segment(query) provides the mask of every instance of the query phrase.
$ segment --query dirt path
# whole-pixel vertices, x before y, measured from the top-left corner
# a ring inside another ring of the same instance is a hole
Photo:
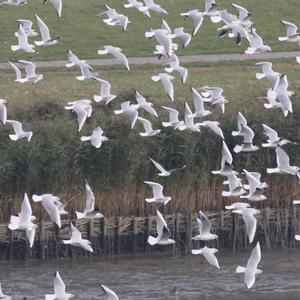
[[[259,60],[264,60],[286,58],[294,58],[298,55],[300,55],[300,51],[296,52],[271,52],[252,55],[240,54],[222,54],[202,55],[180,56],[179,57],[180,62],[186,63],[199,62],[215,62],[230,61]],[[129,58],[129,64],[134,65],[157,64],[161,64],[165,61],[159,59],[155,57],[141,57],[139,58]],[[37,66],[43,68],[60,68],[65,67],[66,61],[56,60],[58,61],[43,61],[35,62]],[[113,65],[120,64],[114,59],[90,59],[88,61],[90,65],[95,66],[102,66]],[[0,63],[0,70],[5,70],[12,68],[6,63]]]

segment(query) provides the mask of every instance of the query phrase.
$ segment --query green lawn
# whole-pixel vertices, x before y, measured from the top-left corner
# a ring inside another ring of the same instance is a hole
[[[66,52],[69,48],[81,58],[95,58],[99,47],[109,44],[116,45],[124,49],[124,53],[130,57],[137,56],[151,56],[156,42],[144,38],[144,32],[149,29],[159,27],[161,18],[167,20],[171,27],[184,26],[190,33],[192,29],[192,22],[181,17],[180,12],[196,8],[203,9],[202,1],[190,0],[156,0],[170,13],[163,16],[153,12],[151,20],[134,9],[125,9],[122,4],[126,1],[112,0],[108,1],[98,0],[64,0],[63,17],[58,19],[51,4],[43,5],[41,1],[33,0],[27,5],[20,7],[1,6],[0,15],[0,61],[19,59],[45,60],[64,59]],[[253,19],[259,32],[274,51],[291,50],[298,50],[298,45],[279,42],[276,37],[286,31],[280,23],[281,18],[295,23],[299,22],[299,1],[295,0],[284,1],[280,0],[241,0],[237,2],[250,10],[254,15]],[[10,49],[10,45],[15,44],[17,40],[14,36],[17,27],[16,20],[20,18],[34,20],[35,11],[49,26],[51,35],[62,37],[57,45],[49,47],[43,47],[38,49],[39,54],[32,55],[22,52],[13,53]],[[245,45],[238,47],[231,40],[219,39],[216,30],[219,24],[213,24],[206,18],[199,32],[187,49],[180,49],[177,53],[181,55],[211,53],[222,53],[243,52]],[[128,15],[132,23],[128,25],[128,31],[123,33],[121,27],[110,27],[102,22],[103,16],[97,17],[98,13],[102,12],[104,3],[116,8],[118,12]],[[218,0],[219,9],[227,9],[231,12],[236,12],[231,6],[229,0]]]

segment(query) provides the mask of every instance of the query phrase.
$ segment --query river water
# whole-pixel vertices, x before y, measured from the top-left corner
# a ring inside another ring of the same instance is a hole
[[[154,253],[149,255],[123,256],[116,258],[84,258],[72,260],[64,260],[13,262],[0,262],[0,280],[5,293],[11,295],[18,300],[27,297],[28,300],[43,299],[46,293],[52,293],[53,289],[52,281],[54,272],[58,269],[66,285],[67,292],[74,294],[74,299],[83,299],[87,300],[105,299],[99,287],[100,282],[112,289],[119,295],[120,299],[135,300],[151,299],[160,300],[172,299],[207,300],[219,299],[232,300],[279,300],[283,299],[292,300],[300,299],[300,250],[262,251],[262,258],[259,268],[263,270],[263,274],[258,275],[255,285],[251,290],[247,290],[243,282],[243,274],[236,274],[235,269],[238,264],[245,266],[251,251],[247,250],[235,253],[224,250],[217,253],[221,270],[216,269],[207,264],[202,256],[174,256],[170,253]]]

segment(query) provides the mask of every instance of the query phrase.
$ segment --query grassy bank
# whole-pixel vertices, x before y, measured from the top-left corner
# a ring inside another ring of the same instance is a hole
[[[12,199],[22,199],[24,191],[30,195],[50,192],[58,195],[69,203],[70,210],[79,209],[83,204],[83,187],[85,178],[89,181],[95,192],[98,204],[106,215],[141,215],[154,212],[155,206],[145,205],[144,197],[152,192],[143,184],[144,180],[160,181],[164,186],[166,195],[171,195],[173,199],[165,212],[196,210],[200,207],[213,210],[223,208],[228,199],[221,199],[222,179],[211,175],[210,171],[220,168],[221,139],[205,129],[199,134],[163,129],[159,135],[151,138],[141,138],[138,133],[143,128],[138,124],[131,132],[128,121],[125,117],[113,115],[113,110],[118,108],[123,101],[133,99],[133,93],[136,88],[154,104],[159,113],[159,120],[142,113],[143,116],[152,120],[155,128],[161,126],[161,121],[167,119],[167,115],[159,106],[177,107],[183,113],[185,100],[192,104],[190,97],[190,86],[199,87],[207,85],[223,87],[226,98],[230,101],[226,107],[226,112],[223,116],[214,107],[210,120],[219,120],[228,145],[231,150],[237,141],[231,136],[231,132],[236,126],[236,111],[242,111],[257,134],[254,143],[258,146],[264,140],[261,125],[262,121],[277,130],[281,136],[300,142],[299,121],[299,67],[293,62],[283,61],[274,65],[274,69],[287,74],[291,84],[290,89],[297,93],[293,98],[294,114],[284,118],[279,110],[265,110],[262,101],[256,98],[265,95],[268,82],[255,80],[256,66],[245,64],[240,65],[233,63],[203,65],[199,64],[189,68],[190,76],[186,85],[182,85],[177,78],[175,82],[175,103],[171,103],[166,97],[160,85],[150,80],[151,75],[159,72],[159,66],[136,66],[129,75],[118,66],[101,69],[101,77],[112,82],[112,92],[119,97],[109,105],[105,106],[94,103],[92,118],[84,125],[82,132],[78,133],[75,114],[64,110],[64,105],[69,101],[81,99],[91,99],[98,91],[98,85],[92,81],[79,82],[75,79],[76,71],[43,71],[45,79],[34,86],[18,84],[13,81],[14,74],[8,72],[1,82],[1,97],[8,99],[8,117],[23,122],[25,130],[32,130],[34,134],[30,144],[23,140],[12,142],[7,135],[12,132],[9,126],[0,129],[0,181],[2,201],[0,219],[7,220],[8,216],[7,209],[16,212],[19,204]],[[270,206],[298,197],[299,185],[294,177],[273,175],[266,178],[271,187],[267,193]],[[243,168],[261,172],[266,176],[265,168],[276,165],[273,151],[262,149],[254,153],[235,155],[234,160],[237,171]],[[100,124],[109,140],[98,150],[80,141],[80,136],[90,134],[93,128]],[[168,178],[162,179],[156,176],[156,171],[148,159],[149,155],[170,169],[187,163],[187,168]],[[300,165],[299,146],[287,147],[293,165]]]
[[[202,1],[190,0],[165,0],[157,1],[170,13],[163,16],[155,13],[151,13],[152,19],[148,18],[134,9],[125,9],[122,4],[127,1],[109,0],[111,1],[95,0],[84,1],[78,0],[64,0],[63,18],[58,19],[51,4],[42,5],[40,1],[29,1],[28,5],[17,8],[5,6],[1,6],[0,17],[0,61],[19,59],[45,60],[64,59],[68,48],[82,58],[97,58],[97,51],[101,46],[109,44],[118,46],[124,49],[124,53],[130,57],[139,56],[151,56],[156,42],[144,38],[144,32],[152,28],[158,28],[162,17],[168,22],[172,28],[184,26],[188,32],[192,32],[192,21],[180,17],[180,13],[191,9],[199,8],[201,12],[204,6]],[[258,31],[264,38],[267,44],[271,46],[273,51],[298,50],[298,45],[279,42],[276,38],[286,30],[280,23],[281,18],[297,24],[298,20],[298,0],[283,1],[279,0],[266,1],[256,0],[241,0],[237,3],[244,6],[255,15],[253,19]],[[17,26],[16,19],[30,19],[34,21],[35,12],[47,23],[53,36],[60,36],[60,40],[57,45],[49,47],[42,47],[38,49],[39,54],[32,55],[22,52],[12,53],[10,45],[15,44],[17,40],[14,36]],[[212,24],[209,20],[205,19],[200,31],[187,48],[178,50],[179,55],[243,52],[246,45],[237,48],[231,40],[219,39],[216,30],[221,24]],[[114,8],[119,12],[127,15],[132,23],[128,25],[128,30],[124,34],[121,28],[108,26],[102,22],[103,17],[97,17],[98,13],[102,12],[105,3]],[[231,6],[229,0],[218,0],[219,9],[226,9],[233,13],[237,13]]]

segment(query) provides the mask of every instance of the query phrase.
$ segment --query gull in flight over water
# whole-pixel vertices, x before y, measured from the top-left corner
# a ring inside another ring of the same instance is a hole
[[[259,179],[261,175],[258,172],[258,177],[257,177],[252,173],[244,169],[243,171],[245,174],[247,178],[249,185],[246,187],[249,187],[249,193],[246,195],[241,195],[241,198],[243,198],[247,199],[251,201],[259,201],[266,200],[267,198],[264,194],[263,196],[264,191],[262,187],[263,186],[260,180]],[[246,190],[245,184],[244,187]]]
[[[43,0],[44,5],[47,1],[51,2],[55,9],[58,17],[61,18],[62,12],[62,0]]]
[[[4,294],[2,290],[1,283],[0,284],[0,299],[3,300],[12,300],[14,299],[10,296]]]
[[[163,177],[167,177],[171,175],[171,173],[175,172],[176,171],[181,170],[187,167],[186,166],[185,164],[183,167],[179,168],[172,169],[169,171],[168,171],[160,164],[150,157],[149,158],[151,161],[160,172],[160,173],[156,174],[159,176]]]
[[[212,171],[212,174],[220,174],[218,175],[224,176],[237,175],[237,171],[233,171],[233,164],[232,166],[233,159],[232,155],[227,146],[225,142],[223,141],[222,151],[221,166],[220,170],[214,171]]]
[[[83,212],[83,213],[76,211],[76,218],[79,219],[93,219],[97,218],[97,219],[105,217],[101,214],[99,209],[97,206],[95,209],[95,197],[91,188],[87,181],[85,183],[85,208]]]
[[[218,250],[214,248],[209,248],[206,246],[200,249],[194,249],[192,250],[192,254],[196,255],[200,254],[203,255],[209,264],[219,269],[220,269],[218,261],[216,256],[215,255],[216,252],[218,252]]]
[[[92,78],[99,84],[100,88],[100,95],[94,95],[93,97],[95,101],[95,102],[99,103],[100,102],[105,102],[105,106],[106,105],[116,98],[116,96],[111,94],[110,89],[111,91],[111,85],[108,81],[95,77]]]
[[[103,131],[100,127],[96,127],[93,131],[91,136],[83,136],[81,137],[81,141],[90,141],[92,145],[96,148],[100,148],[103,142],[108,141],[108,138],[105,136],[103,136]]]
[[[46,294],[45,296],[45,300],[67,300],[72,298],[75,296],[72,294],[66,293],[66,288],[64,283],[62,280],[58,271],[56,271],[54,277],[53,281],[54,289],[54,294]]]
[[[21,24],[19,24],[19,29],[18,27],[17,35],[15,32],[15,36],[17,36],[18,40],[18,45],[12,45],[11,48],[12,51],[15,52],[19,50],[22,50],[28,53],[35,53],[34,47],[36,46],[32,44],[29,44],[28,39],[28,37],[23,28]]]
[[[15,81],[21,83],[25,83],[29,82],[33,84],[35,84],[43,79],[43,74],[36,74],[35,69],[36,71],[36,65],[33,63],[29,61],[21,60],[16,61],[25,68],[26,77],[22,77],[21,71],[15,64],[10,61],[8,61],[8,62],[14,70],[16,74],[16,78]]]
[[[100,285],[100,286],[106,297],[106,300],[119,300],[119,298],[116,293],[104,285]]]
[[[172,82],[173,79],[175,79],[175,77],[170,75],[166,73],[160,73],[157,75],[150,78],[155,82],[161,81],[162,84],[165,92],[171,101],[174,101],[174,88]]]
[[[42,40],[40,41],[34,41],[35,45],[40,46],[49,46],[57,44],[58,42],[59,37],[51,38],[50,34],[49,29],[47,26],[40,17],[36,14],[35,15],[36,20],[39,28]]]
[[[213,240],[217,238],[218,238],[218,236],[214,234],[211,233],[211,224],[206,215],[200,210],[199,213],[199,218],[197,218],[197,222],[199,229],[199,234],[194,237],[192,237],[192,240],[199,240],[204,241]]]
[[[12,126],[14,130],[15,134],[10,134],[9,137],[11,140],[16,141],[23,138],[26,138],[29,143],[31,139],[33,134],[32,131],[26,132],[23,129],[22,123],[18,122],[20,121],[12,120],[7,120],[6,122]]]
[[[73,246],[82,248],[82,249],[92,253],[94,252],[91,246],[91,242],[89,240],[85,239],[82,238],[82,235],[80,231],[71,223],[70,226],[71,232],[71,236],[69,240],[62,240],[63,245],[64,244],[68,244]]]
[[[247,266],[245,267],[238,266],[236,270],[236,273],[244,273],[245,275],[245,279],[244,281],[247,288],[249,289],[254,285],[255,281],[256,275],[262,273],[262,270],[258,269],[257,268],[258,265],[261,259],[261,251],[259,242],[258,241],[255,247],[252,251],[251,255],[247,263]]]
[[[109,45],[107,45],[97,51],[98,55],[103,55],[110,54],[114,56],[116,60],[122,64],[126,69],[129,73],[130,69],[127,57],[122,53],[122,49],[120,48]]]
[[[163,187],[161,184],[149,181],[144,181],[144,183],[148,185],[152,188],[153,194],[153,198],[145,198],[145,201],[148,203],[153,203],[153,202],[162,204],[166,205],[171,199],[171,197],[169,196],[164,196],[163,193]]]
[[[139,132],[140,136],[144,137],[153,136],[159,134],[161,130],[159,129],[153,130],[152,125],[152,123],[148,120],[144,118],[138,117],[137,120],[141,122],[144,128],[145,132]]]
[[[32,222],[36,219],[36,217],[32,215],[32,210],[27,194],[25,193],[23,201],[21,205],[21,211],[18,216],[11,216],[10,218],[10,222],[8,226],[9,230],[25,230],[26,232],[26,236],[29,242],[30,248],[32,248],[34,242],[35,230],[37,226],[37,225]],[[0,299],[2,299],[1,296]]]
[[[249,243],[252,243],[256,232],[257,222],[256,218],[254,216],[260,213],[260,211],[253,208],[247,208],[249,207],[235,210],[231,211],[234,213],[241,214],[246,226],[246,231],[249,239]]]
[[[136,106],[131,104],[130,101],[126,101],[121,104],[121,109],[117,110],[114,110],[114,114],[118,115],[120,114],[124,114],[128,116],[130,120],[131,125],[131,129],[133,129],[134,126],[138,117],[138,113],[137,108]]]
[[[171,233],[168,227],[166,222],[163,217],[161,213],[157,210],[156,223],[157,221],[157,232],[158,236],[156,238],[151,235],[148,238],[148,243],[152,246],[157,244],[160,245],[165,245],[174,244],[176,240],[170,239],[171,235]]]
[[[32,198],[34,202],[41,202],[43,206],[47,212],[50,218],[58,227],[59,228],[61,228],[61,222],[60,213],[58,208],[56,204],[55,205],[56,200],[59,200],[59,198],[51,194],[45,194],[41,195],[33,195]]]

